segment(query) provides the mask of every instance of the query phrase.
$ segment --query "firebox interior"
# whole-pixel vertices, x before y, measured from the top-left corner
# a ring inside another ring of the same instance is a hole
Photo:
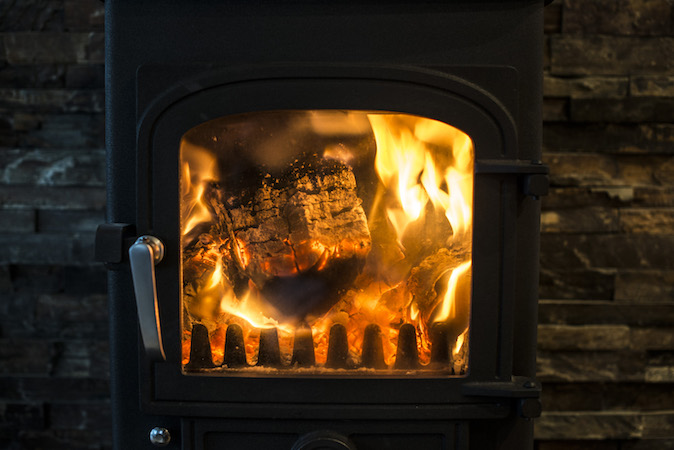
[[[459,376],[467,374],[472,283],[472,249],[474,149],[472,140],[465,132],[438,120],[399,112],[350,110],[278,110],[228,115],[193,127],[183,135],[180,144],[180,190],[182,269],[182,365],[184,374],[235,375],[249,373],[308,375],[411,375],[431,372]]]

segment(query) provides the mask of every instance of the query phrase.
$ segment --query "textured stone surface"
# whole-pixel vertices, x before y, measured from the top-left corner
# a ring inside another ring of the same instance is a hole
[[[674,67],[674,37],[657,37],[651,38],[639,37],[609,36],[594,34],[587,35],[559,35],[551,36],[550,41],[551,60],[550,72],[555,75],[608,75],[641,74],[668,74]]]
[[[549,211],[543,211],[541,217],[541,231],[545,233],[556,233],[560,232],[573,233],[602,233],[614,232],[618,230],[619,216],[618,210],[614,208],[592,207],[583,208]]]
[[[557,33],[561,31],[562,19],[562,7],[561,2],[557,1],[547,6],[544,10],[544,30],[546,34]]]
[[[660,328],[639,328],[631,330],[630,343],[630,347],[633,349],[655,351],[653,350],[666,351],[674,351],[674,324],[670,324],[669,326],[664,326]]]
[[[666,0],[564,0],[563,31],[567,33],[580,34],[648,35],[671,35],[673,30],[674,7],[670,1]]]
[[[658,156],[620,155],[565,153],[546,153],[546,161],[550,166],[550,178],[552,186],[603,186],[630,187],[655,185],[674,186],[674,177],[668,178],[674,174],[674,157],[668,155]]]
[[[0,338],[0,375],[40,375],[45,376],[50,373],[53,367],[52,358],[54,354],[54,348],[52,342],[36,339],[32,340],[24,339],[19,340],[15,339],[4,339]]]
[[[621,235],[617,234],[599,235],[574,235],[562,234],[556,235],[546,234],[541,237],[541,263],[543,268],[558,269],[571,268],[607,268],[636,269],[640,268],[665,269],[669,270],[674,269],[674,259],[671,255],[674,251],[674,235]]]
[[[652,122],[674,122],[674,103],[670,98],[656,97],[628,97],[619,99],[607,98],[581,98],[571,99],[569,106],[569,118],[575,122],[603,122],[629,123]]]
[[[84,233],[80,234],[27,234],[20,240],[11,235],[0,235],[0,263],[13,264],[56,264],[83,265],[93,262],[93,248],[94,238],[93,233]]]
[[[63,0],[4,0],[0,2],[0,32],[15,31],[59,31],[63,29],[64,13]]]
[[[674,449],[674,439],[648,439],[650,440],[628,441],[621,444],[620,450],[670,450]]]
[[[55,89],[14,89],[4,88],[0,90],[0,108],[5,108],[17,111],[29,111],[34,110],[34,105],[39,103],[41,112],[58,113],[99,113],[103,112],[104,106],[104,94],[102,90],[77,90]]]
[[[630,85],[628,77],[578,77],[570,78],[562,77],[544,76],[543,90],[544,96],[551,97],[599,98],[620,98],[626,96]]]
[[[94,63],[101,64],[104,59],[104,37],[102,33],[93,33],[85,32],[79,33],[14,32],[4,34],[4,40],[5,56],[8,62],[13,65],[27,64]]]
[[[616,276],[615,293],[615,299],[618,300],[634,302],[646,302],[650,303],[657,302],[669,302],[674,303],[674,271],[652,270],[646,271],[622,271]]]
[[[644,415],[644,437],[649,439],[668,438],[674,438],[674,413],[670,411],[666,412],[655,412]]]
[[[599,325],[627,325],[631,327],[642,327],[665,328],[674,323],[674,304],[656,303],[649,303],[645,302],[641,304],[629,303],[621,303],[610,301],[577,300],[573,301],[559,300],[541,300],[539,307],[539,324],[574,325],[581,326],[589,323]]]
[[[46,424],[44,407],[40,404],[10,403],[4,403],[0,402],[0,427],[5,428],[10,428],[21,429],[30,428],[39,430],[44,428]]]
[[[664,207],[669,207],[674,206],[674,188],[667,186],[663,187],[634,187],[634,204],[641,206]]]
[[[544,114],[543,146],[545,160],[551,167],[551,194],[543,200],[540,295],[547,299],[540,303],[538,373],[543,382],[544,415],[536,424],[537,450],[674,450],[671,406],[674,402],[674,351],[672,345],[674,314],[673,222],[674,198],[674,80],[671,73],[674,66],[674,2],[667,0],[566,0],[554,2],[546,11]]]
[[[539,296],[545,299],[578,299],[609,300],[614,297],[615,281],[615,270],[579,269],[574,269],[558,268],[554,269],[543,267],[540,271]]]
[[[103,211],[97,210],[92,211],[88,210],[39,210],[37,213],[37,230],[40,232],[66,232],[70,231],[81,232],[91,232],[95,231],[98,225],[105,222],[105,215]]]
[[[570,441],[566,440],[558,441],[544,441],[538,442],[537,450],[620,450],[620,441],[611,440],[611,441],[604,440],[600,441],[585,441],[581,440],[577,441]]]
[[[543,108],[542,112],[543,120],[547,122],[564,122],[568,120],[569,116],[569,103],[568,99],[562,98],[546,98],[543,102]]]
[[[548,382],[565,382],[569,383],[588,382],[643,382],[645,378],[647,355],[642,352],[626,351],[544,351],[540,350],[537,357],[537,376],[543,381],[544,385]]]
[[[580,124],[556,123],[546,125],[543,134],[543,147],[546,152],[616,153],[655,154],[674,154],[674,124],[623,124],[610,123]]]
[[[674,76],[635,76],[630,79],[629,89],[632,96],[637,96],[674,97]]]
[[[544,410],[549,412],[558,411],[625,411],[629,410],[650,411],[668,410],[674,401],[674,390],[672,385],[666,384],[603,383],[567,383],[561,384],[547,383],[542,393],[542,401]]]
[[[13,112],[10,119],[19,132],[15,137],[15,144],[8,145],[44,149],[60,148],[71,150],[78,149],[95,151],[100,150],[104,135],[103,114],[84,114],[80,113],[68,114],[57,113],[53,114],[42,114]]]
[[[63,0],[65,13],[64,21],[66,29],[70,31],[78,31],[103,30],[104,22],[104,4],[98,1],[84,0]]]
[[[59,187],[59,189],[55,189],[48,187],[24,186],[4,186],[0,185],[0,207],[11,208],[15,208],[19,207],[28,208],[73,209],[102,210],[105,204],[105,189],[100,187],[91,188],[73,187]]]
[[[633,209],[629,209],[625,208],[620,211],[620,231],[628,233],[668,234],[674,234],[674,210],[665,208]]]
[[[44,150],[34,150],[12,149],[0,151],[0,183],[11,185],[56,186],[104,186],[105,179],[104,152],[100,150],[92,151]]]
[[[674,383],[674,366],[655,366],[651,367],[646,368],[645,378],[646,382],[651,383],[668,383],[666,384]]]
[[[538,348],[542,350],[619,350],[629,348],[631,335],[629,326],[623,325],[584,325],[580,326],[560,325],[538,325]]]
[[[110,422],[109,404],[56,404],[50,409],[49,416],[51,424],[54,429],[79,430],[85,430],[95,428],[97,424]]]
[[[626,439],[643,437],[644,418],[640,415],[635,413],[614,412],[596,413],[561,412],[545,413],[535,423],[535,438],[540,439],[568,439],[569,436],[573,436],[577,439]]]
[[[35,231],[36,217],[35,211],[30,209],[6,209],[4,210],[0,210],[0,232],[19,233],[32,233]]]
[[[107,402],[109,398],[109,380],[104,379],[40,377],[18,377],[8,378],[3,376],[0,380],[0,401],[25,402],[40,402],[49,401],[65,403],[73,401],[73,392],[79,393],[81,400]]]

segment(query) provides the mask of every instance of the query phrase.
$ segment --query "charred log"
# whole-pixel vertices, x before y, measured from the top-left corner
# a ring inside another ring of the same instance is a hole
[[[412,302],[416,303],[423,316],[427,319],[432,314],[434,309],[442,299],[446,291],[447,282],[452,270],[470,259],[470,253],[463,248],[455,249],[441,248],[426,258],[418,265],[411,270],[406,286]],[[460,311],[461,320],[467,319],[468,309]]]
[[[356,192],[356,181],[351,169],[341,162],[314,157],[292,166],[284,175],[276,179],[264,178],[259,186],[244,192],[232,192],[225,186],[212,184],[206,196],[218,219],[212,231],[224,244],[222,250],[225,272],[230,280],[249,279],[269,302],[288,318],[300,319],[308,313],[324,313],[355,280],[371,247],[371,240],[366,217]]]

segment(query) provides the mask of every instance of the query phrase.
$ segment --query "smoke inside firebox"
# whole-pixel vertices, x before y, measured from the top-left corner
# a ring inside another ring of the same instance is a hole
[[[186,373],[235,374],[261,370],[270,373],[380,374],[385,372],[410,374],[429,372],[463,376],[468,369],[468,348],[471,283],[473,148],[471,139],[463,132],[443,122],[407,114],[373,111],[310,110],[257,112],[228,116],[204,123],[186,132],[181,142],[181,184],[183,367]]]

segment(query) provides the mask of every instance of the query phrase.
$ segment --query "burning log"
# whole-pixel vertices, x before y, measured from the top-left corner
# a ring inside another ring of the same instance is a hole
[[[243,331],[240,325],[236,324],[232,324],[228,326],[226,333],[223,364],[230,368],[238,368],[247,366]]]
[[[433,309],[437,304],[439,296],[444,293],[446,285],[446,281],[445,277],[454,269],[470,258],[470,254],[465,251],[441,248],[426,258],[417,266],[410,271],[410,275],[407,282],[407,288],[411,295],[412,300],[416,303],[421,311],[430,315]],[[445,278],[445,283],[439,282]]]
[[[404,324],[400,329],[398,339],[396,358],[394,368],[406,370],[417,369],[419,366],[419,361],[416,336],[416,328],[411,324]]]
[[[197,324],[193,324],[191,337],[190,358],[188,364],[184,367],[188,370],[195,370],[212,368],[216,367],[213,361],[208,330],[203,324]]]
[[[356,192],[356,181],[351,168],[338,160],[322,159],[314,156],[292,166],[279,178],[265,177],[252,189],[233,192],[225,186],[213,184],[205,194],[218,219],[211,232],[227,244],[221,248],[225,272],[230,280],[250,280],[268,301],[286,318],[299,320],[309,313],[317,314],[327,311],[351,285],[359,273],[370,250],[371,240],[366,217]]]

